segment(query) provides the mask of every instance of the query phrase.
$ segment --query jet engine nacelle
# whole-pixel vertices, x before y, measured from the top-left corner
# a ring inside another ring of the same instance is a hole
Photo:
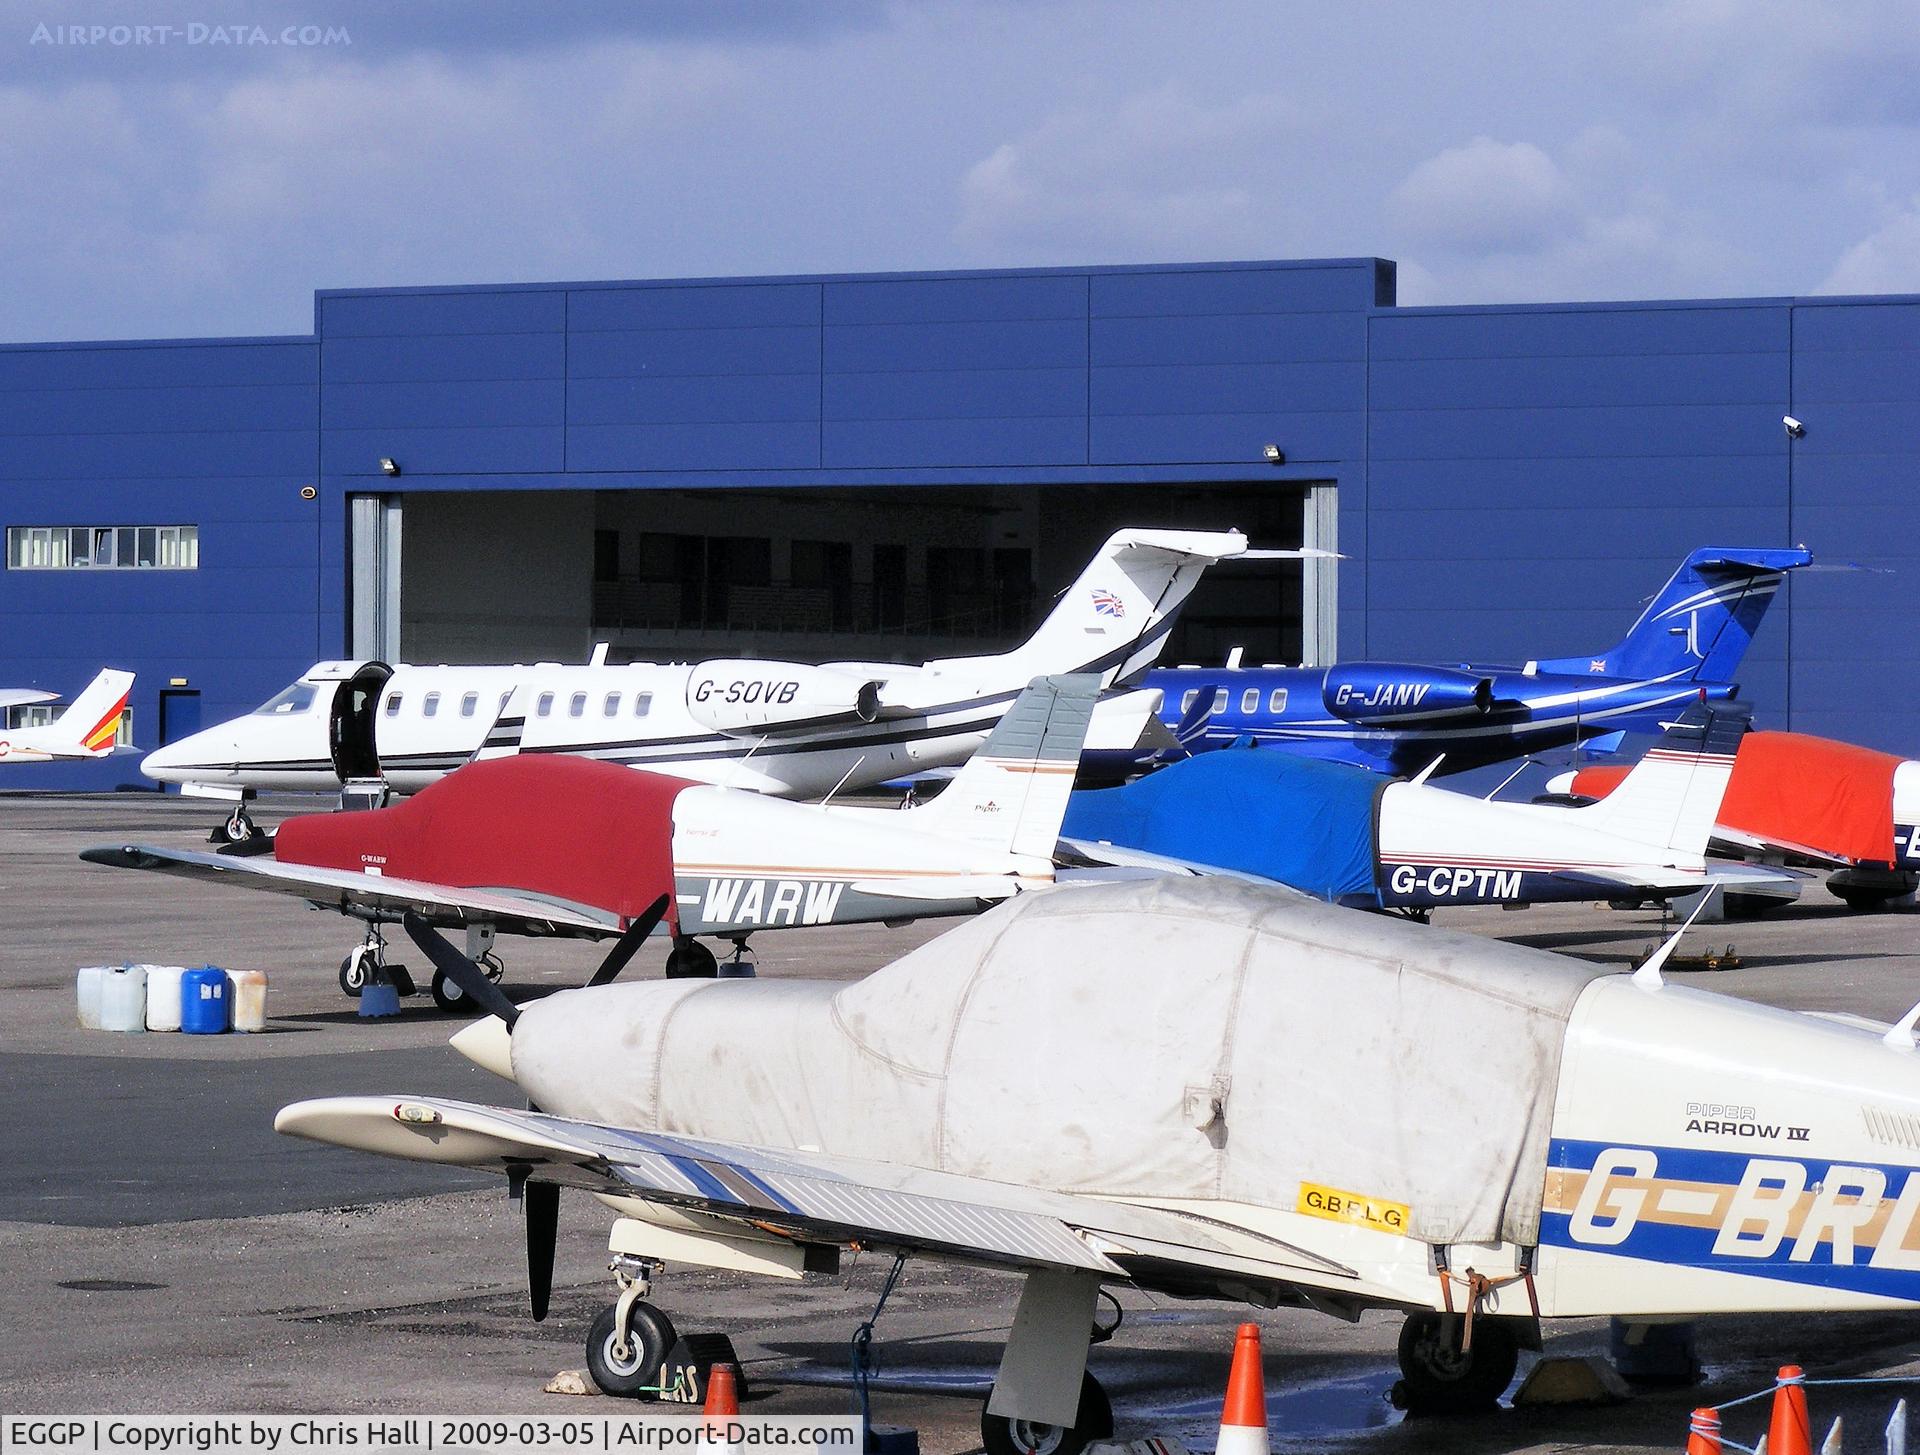
[[[1363,723],[1404,721],[1409,719],[1487,713],[1494,704],[1491,678],[1442,668],[1384,663],[1346,664],[1329,669],[1323,680],[1323,698],[1326,709],[1343,720]]]
[[[873,721],[881,714],[880,682],[813,665],[755,660],[714,660],[697,665],[687,683],[687,706],[694,719],[715,732],[740,733],[806,721]]]

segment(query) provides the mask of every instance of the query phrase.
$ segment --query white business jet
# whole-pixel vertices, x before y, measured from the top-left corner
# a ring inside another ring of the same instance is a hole
[[[145,775],[193,794],[237,800],[229,836],[250,834],[242,804],[258,790],[331,791],[370,780],[403,794],[421,789],[473,758],[504,752],[575,754],[783,797],[816,797],[964,762],[1033,677],[1094,673],[1103,688],[1126,681],[1155,661],[1177,614],[1208,566],[1227,558],[1325,553],[1251,552],[1242,533],[1122,529],[1108,540],[1027,643],[1005,653],[924,663],[841,662],[825,664],[733,659],[674,664],[487,666],[393,666],[377,661],[322,662],[257,710],[158,749],[142,762]],[[1133,747],[1157,710],[1158,694],[1144,691],[1101,703],[1088,748]],[[504,711],[516,688],[524,688],[525,715]]]

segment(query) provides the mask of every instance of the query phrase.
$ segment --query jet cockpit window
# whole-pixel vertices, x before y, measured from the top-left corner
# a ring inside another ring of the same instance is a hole
[[[1281,714],[1286,710],[1288,697],[1288,690],[1284,688],[1277,688],[1272,690],[1269,696],[1269,711],[1273,714]]]
[[[435,717],[437,713],[441,694],[437,691],[429,691],[423,699],[422,712],[424,717]]]
[[[583,717],[588,693],[582,692],[576,692],[571,695],[569,705],[569,716],[575,718]]]
[[[649,713],[651,704],[652,696],[651,692],[639,692],[635,694],[634,709],[634,717],[644,717]]]
[[[1260,695],[1258,688],[1249,688],[1242,693],[1241,713],[1249,715],[1258,710]]]
[[[462,696],[460,707],[460,716],[464,718],[472,717],[477,709],[478,693],[469,691]]]
[[[603,707],[603,717],[612,718],[618,715],[621,695],[617,692],[610,692],[605,697]]]
[[[306,712],[316,699],[317,690],[313,685],[303,682],[296,682],[256,709],[254,715],[298,715]]]
[[[385,715],[390,718],[397,717],[400,713],[403,697],[402,693],[396,692],[388,698],[384,709]]]
[[[554,701],[554,694],[550,692],[544,692],[537,698],[536,713],[539,717],[546,717],[550,715]]]

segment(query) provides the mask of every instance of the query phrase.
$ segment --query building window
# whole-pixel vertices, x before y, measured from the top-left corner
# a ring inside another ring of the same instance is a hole
[[[1288,699],[1288,689],[1282,688],[1272,689],[1269,698],[1269,711],[1273,714],[1280,714],[1285,712]]]
[[[13,712],[10,727],[15,730],[42,727],[57,721],[66,709],[65,705],[40,703],[21,706]],[[133,747],[132,708],[126,708],[119,715],[115,730],[115,747]],[[0,722],[4,722],[9,714],[0,713]]]
[[[7,568],[23,570],[132,569],[195,570],[198,566],[198,527],[194,525],[161,526],[14,526],[7,529]]]
[[[473,716],[477,707],[478,693],[469,691],[462,696],[460,707],[460,717],[469,718]]]

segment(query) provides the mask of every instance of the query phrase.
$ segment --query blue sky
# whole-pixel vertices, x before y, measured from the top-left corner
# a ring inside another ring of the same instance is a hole
[[[225,11],[186,0],[52,0],[0,10],[0,339],[17,340],[307,332],[315,287],[1377,254],[1398,259],[1404,304],[1920,290],[1920,26],[1905,2],[1811,5],[1780,0],[1665,0],[1637,5],[1287,3],[1276,0],[817,0],[567,0],[549,7],[427,0],[262,0]],[[65,27],[171,26],[167,40],[73,43]],[[345,28],[331,44],[278,44],[285,27]]]

